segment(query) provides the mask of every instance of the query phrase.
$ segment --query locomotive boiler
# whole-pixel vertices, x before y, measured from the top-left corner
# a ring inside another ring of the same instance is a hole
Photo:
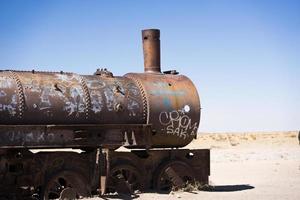
[[[196,137],[200,119],[200,102],[197,90],[190,79],[174,70],[161,72],[160,59],[160,31],[156,29],[142,30],[144,58],[144,73],[129,73],[122,76],[116,76],[106,69],[99,69],[92,75],[81,75],[65,72],[53,72],[0,70],[0,179],[8,185],[0,185],[0,189],[4,191],[14,191],[22,189],[22,193],[47,199],[77,196],[87,196],[97,191],[103,194],[108,191],[131,192],[136,189],[153,188],[160,190],[169,189],[174,185],[181,186],[187,181],[197,180],[206,183],[209,175],[209,150],[172,149],[186,146]],[[122,146],[132,149],[140,149],[127,152],[113,151]],[[61,152],[66,148],[81,149],[82,153],[70,152]],[[52,149],[59,148],[55,151],[34,153],[34,149]]]

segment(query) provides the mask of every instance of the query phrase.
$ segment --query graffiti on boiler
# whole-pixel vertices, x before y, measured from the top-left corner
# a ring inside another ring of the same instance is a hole
[[[187,138],[189,133],[192,136],[196,135],[198,124],[198,122],[193,123],[192,120],[187,114],[190,110],[190,108],[187,104],[183,109],[170,111],[169,112],[165,111],[161,112],[159,116],[159,121],[162,125],[166,127],[167,133],[168,134],[175,135],[181,138],[185,139]]]

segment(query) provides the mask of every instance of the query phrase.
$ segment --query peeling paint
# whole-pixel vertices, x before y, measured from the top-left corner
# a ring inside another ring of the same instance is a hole
[[[103,105],[103,101],[102,97],[101,92],[96,90],[92,90],[90,93],[91,97],[92,109],[95,114],[96,112],[96,114],[101,112]]]
[[[15,86],[14,80],[8,77],[6,77],[0,76],[0,88],[3,89],[9,89]]]
[[[129,98],[127,107],[129,111],[129,116],[136,116],[137,113],[135,112],[139,110],[139,106],[138,102],[137,102],[134,100],[130,99]]]
[[[5,97],[7,95],[5,91],[1,90],[0,93],[0,98],[3,97]]]
[[[114,106],[116,103],[116,101],[113,95],[114,95],[114,94],[111,88],[104,88],[104,93],[106,100],[106,106],[108,111],[112,111],[114,110]]]
[[[42,110],[43,110],[51,108],[51,103],[49,99],[51,88],[48,87],[44,87],[41,94],[40,99],[39,109]]]
[[[18,123],[30,124],[34,123],[41,124],[49,123],[53,124],[72,123],[136,123],[144,120],[141,118],[143,110],[141,109],[142,101],[141,92],[138,86],[132,81],[122,77],[109,78],[105,78],[98,76],[81,76],[69,73],[63,74],[58,73],[22,72],[15,72],[18,76],[22,88],[24,92],[24,98],[20,100],[18,92],[19,88],[15,80],[11,78],[9,73],[0,72],[0,85],[5,86],[0,88],[0,122],[9,124]],[[23,121],[16,117],[12,118],[14,116],[19,116],[20,105],[24,106],[22,111]],[[121,112],[116,112],[115,107],[116,104],[120,104],[123,108]],[[126,113],[129,118],[124,117],[122,113]],[[83,87],[82,78],[84,78],[85,87]],[[87,118],[88,114],[91,117]]]

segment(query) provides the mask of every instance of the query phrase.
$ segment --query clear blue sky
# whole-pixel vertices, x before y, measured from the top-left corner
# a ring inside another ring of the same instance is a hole
[[[141,38],[141,29],[148,28],[161,28],[162,64],[163,70],[175,69],[188,76],[195,82],[200,94],[202,105],[202,119],[199,131],[249,131],[296,130],[300,129],[300,1],[283,1],[250,0],[226,1],[219,0],[195,1],[153,1],[90,1],[60,0],[38,1],[10,1],[0,0],[0,69],[68,71],[84,74],[91,74],[99,67],[106,67],[117,75],[122,75],[128,72],[143,72],[143,64]]]

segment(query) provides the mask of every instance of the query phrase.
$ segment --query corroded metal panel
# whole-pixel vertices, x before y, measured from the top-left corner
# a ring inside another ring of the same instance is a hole
[[[2,71],[0,74],[0,124],[88,124],[92,123],[101,124],[121,124],[123,123],[140,124],[144,123],[142,116],[143,110],[142,96],[138,87],[132,80],[122,77],[82,76],[72,73],[60,73],[28,72]]]
[[[22,109],[23,108],[19,109],[21,107],[17,106],[20,105],[19,94],[20,93],[18,89],[17,83],[12,73],[8,72],[1,72],[0,75],[0,114],[0,119],[2,122],[4,121],[8,122],[19,117]]]
[[[111,149],[115,149],[122,146],[133,148],[149,148],[152,146],[150,125],[129,124],[97,125],[92,124],[78,125],[74,124],[72,125],[0,125],[0,149],[15,148],[80,148],[89,147],[96,148],[100,146]]]
[[[142,74],[135,74],[131,73],[124,76],[129,77],[139,82],[144,92],[143,96],[146,100],[147,114],[147,123],[152,125],[153,138],[152,136],[153,147],[181,147],[190,143],[196,136],[200,119],[200,100],[196,89],[192,82],[186,76],[180,75],[146,73]]]
[[[149,150],[153,148],[175,148],[182,147],[190,143],[196,136],[200,120],[200,100],[196,89],[190,79],[173,70],[161,73],[160,64],[160,31],[156,29],[142,30],[144,57],[144,73],[130,73],[121,77],[115,76],[105,68],[99,69],[92,75],[79,75],[74,73],[0,70],[0,179],[4,184],[0,184],[0,195],[13,194],[5,197],[19,197],[23,200],[26,196],[42,199],[54,198],[51,191],[55,193],[55,198],[64,197],[72,199],[76,196],[88,196],[100,188],[101,194],[106,191],[111,192],[130,193],[137,189],[144,189],[155,188],[160,191],[165,189],[165,181],[169,183],[168,188],[181,187],[189,181],[196,181],[207,184],[210,171],[209,160],[209,150],[167,149]],[[46,149],[55,148],[73,148],[80,149],[83,153],[44,152],[32,153],[27,149]],[[143,149],[129,152],[119,152],[113,151],[120,146]],[[104,148],[107,156],[100,154]]]
[[[156,29],[148,29],[142,31],[143,50],[144,58],[144,71],[147,73],[161,73],[160,54],[160,30]]]
[[[137,85],[131,80],[127,78],[123,77],[118,77],[110,78],[95,76],[85,76],[87,85],[89,89],[91,100],[91,114],[90,119],[93,123],[110,124],[120,124],[124,123],[139,124],[146,123],[142,118],[143,109],[142,98],[141,93]]]

